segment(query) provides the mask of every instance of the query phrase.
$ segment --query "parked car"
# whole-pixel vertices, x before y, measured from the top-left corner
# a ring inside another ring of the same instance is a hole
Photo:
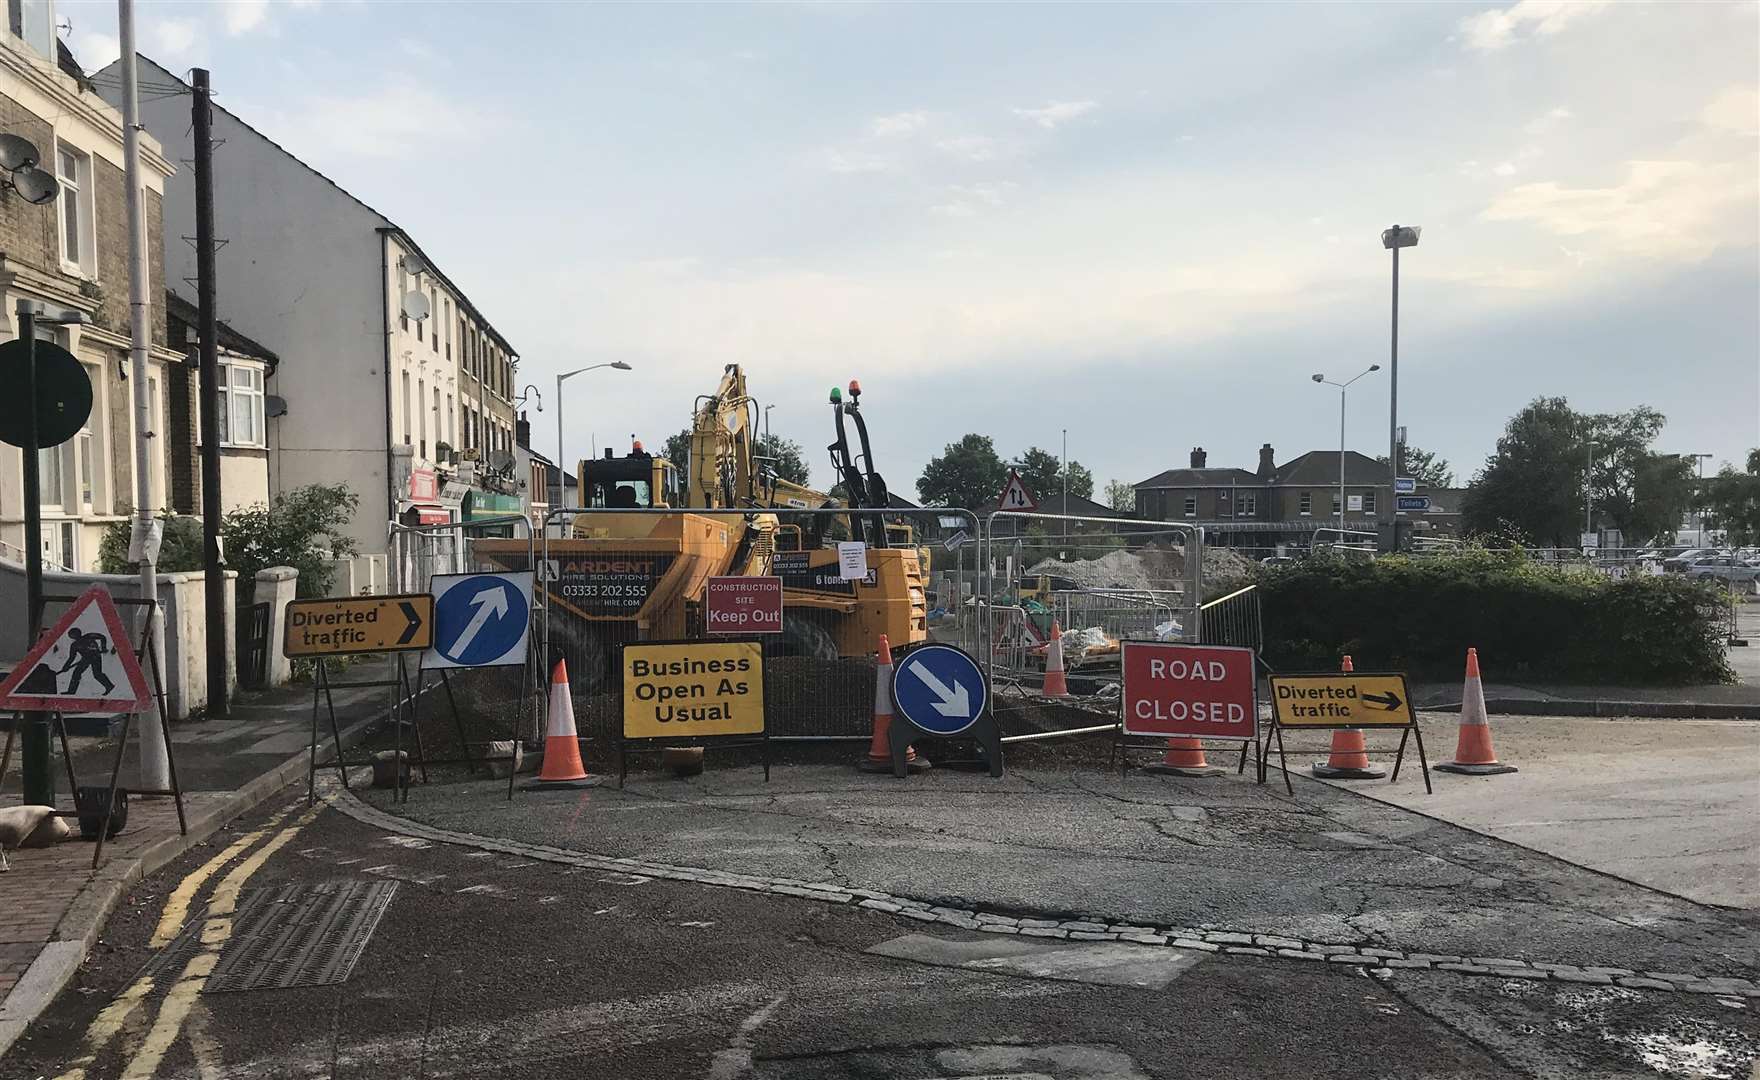
[[[1715,558],[1719,553],[1713,548],[1691,548],[1663,560],[1662,564],[1665,571],[1672,572],[1685,572],[1689,566],[1702,559]]]
[[[1697,560],[1686,567],[1684,573],[1690,578],[1698,580],[1719,580],[1728,582],[1751,583],[1760,577],[1760,566],[1751,565],[1728,555],[1717,555]]]

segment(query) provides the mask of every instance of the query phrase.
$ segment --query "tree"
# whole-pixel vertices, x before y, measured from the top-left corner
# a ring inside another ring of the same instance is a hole
[[[1563,398],[1538,398],[1509,420],[1495,450],[1469,486],[1462,504],[1463,527],[1470,533],[1493,534],[1516,533],[1519,538],[1538,545],[1556,547],[1575,546],[1582,521],[1582,479],[1587,462],[1581,448],[1582,422]]]
[[[1125,513],[1135,513],[1136,508],[1135,486],[1126,481],[1114,480],[1108,482],[1105,487],[1105,500],[1108,506],[1114,510]]]
[[[1727,462],[1718,475],[1707,480],[1702,501],[1715,527],[1722,529],[1727,533],[1727,543],[1746,546],[1760,542],[1760,449],[1754,449],[1748,454],[1745,472],[1739,472]]]
[[[678,468],[682,476],[688,468],[689,456],[692,434],[691,429],[687,428],[666,438],[662,456]]]
[[[1644,543],[1665,532],[1671,535],[1693,503],[1692,460],[1675,455],[1657,455],[1649,449],[1667,422],[1662,413],[1642,405],[1625,413],[1583,416],[1583,454],[1590,462],[1588,496],[1593,514],[1621,532],[1631,543]]]
[[[1061,495],[1063,488],[1063,474],[1059,458],[1050,452],[1037,447],[1030,447],[1011,464],[1031,494],[1042,503],[1049,498]],[[1076,461],[1069,461],[1069,489],[1070,495],[1091,498],[1094,484],[1092,472]]]
[[[968,433],[957,441],[947,445],[941,455],[930,460],[915,485],[923,504],[972,508],[988,505],[996,499],[1006,481],[1008,469],[997,453],[991,437]]]
[[[779,478],[804,486],[809,484],[810,472],[800,443],[780,436],[760,434],[755,441],[755,455],[773,460],[766,462]]]
[[[1419,486],[1427,488],[1452,488],[1455,483],[1455,475],[1449,462],[1433,452],[1408,444],[1404,449],[1404,476],[1415,479]],[[1377,463],[1386,464],[1388,460],[1386,455],[1376,457]]]

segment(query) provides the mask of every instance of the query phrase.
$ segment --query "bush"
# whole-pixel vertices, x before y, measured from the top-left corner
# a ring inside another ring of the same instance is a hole
[[[1619,684],[1731,682],[1722,638],[1726,611],[1717,592],[1678,576],[1638,576],[1616,581],[1589,570],[1559,568],[1535,563],[1519,551],[1467,550],[1457,555],[1418,558],[1388,557],[1361,563],[1320,556],[1268,571],[1261,582],[1266,661],[1279,671],[1333,670],[1342,654],[1351,654],[1358,670],[1395,670],[1426,678],[1459,678],[1467,647],[1475,647],[1498,679],[1581,680]]]
[[[175,515],[168,512],[160,515],[163,526],[163,537],[156,570],[161,573],[200,571],[203,567],[203,534],[200,518]],[[138,570],[138,564],[127,561],[133,521],[115,522],[107,527],[101,539],[99,555],[99,571],[108,574],[132,573]]]

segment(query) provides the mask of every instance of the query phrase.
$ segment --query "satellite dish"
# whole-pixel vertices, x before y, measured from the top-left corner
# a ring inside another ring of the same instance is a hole
[[[35,167],[27,167],[12,173],[11,184],[28,203],[35,205],[43,205],[53,202],[59,194],[60,189],[59,182],[47,172]]]
[[[274,418],[286,415],[288,408],[286,399],[278,395],[265,395],[265,411],[267,417]]]
[[[514,457],[509,451],[502,449],[497,449],[488,453],[487,464],[490,470],[496,472],[506,472],[511,470],[514,464]]]
[[[419,321],[427,318],[430,313],[430,304],[426,296],[421,291],[412,291],[404,296],[402,304],[402,310],[405,315]]]
[[[25,168],[35,167],[41,159],[38,149],[32,142],[20,136],[12,134],[0,134],[0,167],[8,171],[15,171]]]
[[[427,268],[420,258],[407,254],[402,257],[402,265],[406,272],[412,275],[419,276],[426,272]]]

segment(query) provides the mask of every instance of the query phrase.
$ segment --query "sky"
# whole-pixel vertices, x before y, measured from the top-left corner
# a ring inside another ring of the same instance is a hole
[[[1206,447],[1210,466],[1254,467],[1267,441],[1281,460],[1338,444],[1338,394],[1310,377],[1344,380],[1379,362],[1347,395],[1347,446],[1385,455],[1389,415],[1390,259],[1378,236],[1390,223],[1421,225],[1421,244],[1401,256],[1398,411],[1413,444],[1441,453],[1464,483],[1492,450],[1507,418],[1537,396],[1564,396],[1585,412],[1654,406],[1669,418],[1656,449],[1740,462],[1760,432],[1760,3],[1098,5],[780,3],[751,6],[299,2],[139,3],[140,50],[174,71],[210,67],[217,101],[406,229],[523,355],[519,379],[540,389],[546,412],[531,412],[537,449],[553,454],[556,373],[623,359],[566,384],[567,460],[637,437],[658,446],[736,361],[778,433],[804,444],[818,485],[830,486],[828,389],[859,378],[879,470],[906,494],[928,460],[968,431],[991,435],[1004,456],[1061,445],[1105,480],[1141,481]],[[117,55],[114,3],[60,0],[74,54],[92,71]]]

